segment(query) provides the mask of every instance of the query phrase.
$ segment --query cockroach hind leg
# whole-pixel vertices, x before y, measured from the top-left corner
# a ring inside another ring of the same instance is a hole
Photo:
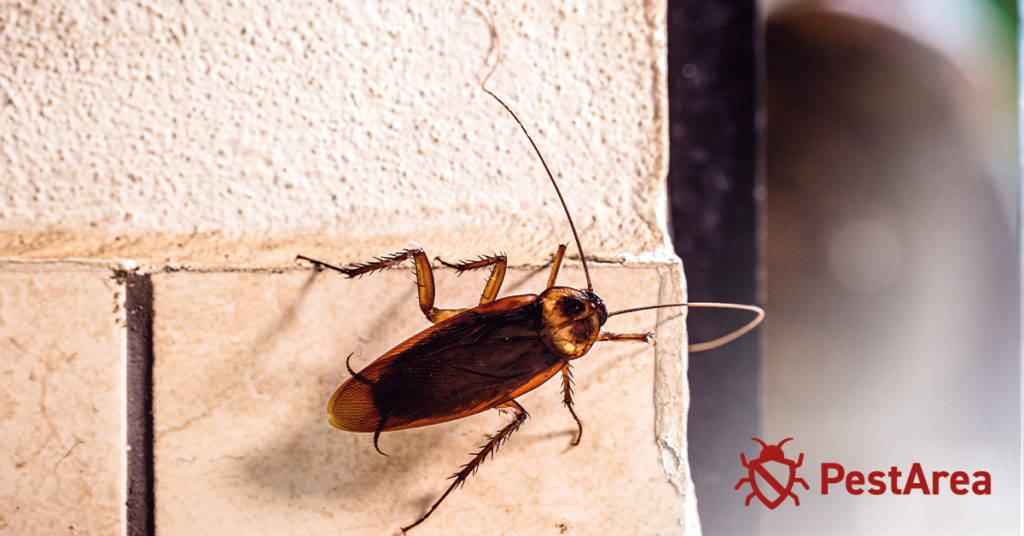
[[[351,278],[390,268],[398,264],[407,259],[413,258],[417,263],[418,269],[420,262],[429,266],[423,248],[417,245],[396,253],[376,257],[371,261],[360,263],[353,263],[341,268],[334,268]]]
[[[313,264],[316,271],[321,271],[325,269],[329,269],[337,271],[342,273],[346,273],[345,269],[341,267],[338,267],[329,263],[308,257],[300,254],[296,256],[296,260],[303,260],[309,262]]]
[[[422,312],[430,322],[436,324],[463,311],[465,309],[441,309],[434,307],[435,291],[435,286],[432,269],[428,258],[423,248],[413,242],[406,250],[390,255],[379,257],[374,261],[367,263],[352,265],[347,268],[351,271],[346,273],[351,277],[368,273],[392,267],[405,260],[411,258],[414,262],[419,305]]]
[[[528,416],[526,411],[516,400],[511,400],[496,407],[500,410],[510,410],[514,416],[512,421],[488,439],[487,443],[476,453],[471,461],[462,467],[460,471],[453,475],[453,481],[437,501],[428,509],[426,513],[409,526],[400,527],[403,534],[425,521],[447,497],[450,493],[463,484],[470,475],[474,473],[479,466],[488,456],[493,454],[506,439],[521,426]]]

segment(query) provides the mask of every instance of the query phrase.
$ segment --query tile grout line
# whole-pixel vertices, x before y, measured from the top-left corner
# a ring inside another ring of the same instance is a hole
[[[127,443],[129,447],[126,453],[127,469],[127,536],[149,536],[155,533],[154,458],[152,397],[153,377],[153,289],[150,275],[122,271],[117,274],[125,283],[127,374],[126,390],[127,404]]]

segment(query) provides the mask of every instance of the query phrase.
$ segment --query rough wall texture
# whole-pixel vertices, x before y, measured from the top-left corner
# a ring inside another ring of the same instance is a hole
[[[510,116],[476,85],[489,68],[496,47],[484,13],[470,2],[310,2],[302,3],[210,2],[63,3],[5,2],[0,8],[0,255],[35,258],[82,257],[214,265],[265,265],[291,262],[297,252],[355,261],[418,240],[434,254],[452,256],[506,249],[514,263],[545,260],[557,242],[568,240],[566,224],[538,161]],[[652,253],[664,243],[662,187],[666,167],[663,4],[640,6],[598,1],[568,5],[521,2],[495,8],[505,57],[489,85],[523,117],[559,178],[591,255]]]
[[[501,295],[537,291],[546,277],[531,267],[547,262],[558,243],[571,241],[565,216],[536,156],[510,116],[478,87],[497,50],[484,11],[470,3],[318,1],[286,4],[243,2],[0,2],[0,271],[43,273],[36,265],[73,262],[153,273],[153,391],[156,531],[161,534],[306,531],[381,534],[416,516],[475,444],[496,428],[490,414],[423,430],[387,434],[394,458],[377,457],[369,436],[339,432],[327,426],[322,404],[345,373],[343,355],[355,350],[364,363],[425,326],[407,273],[390,273],[352,282],[295,266],[296,253],[344,264],[399,250],[415,239],[433,256],[454,260],[505,250],[513,268]],[[684,300],[686,287],[678,259],[666,248],[664,179],[667,167],[664,2],[653,0],[641,6],[602,1],[571,4],[516,2],[494,7],[504,58],[489,85],[523,118],[559,181],[589,257],[627,265],[594,263],[595,288],[613,308]],[[666,310],[613,318],[611,331],[657,330],[659,347],[611,343],[595,349],[577,377],[587,432],[580,447],[568,452],[558,381],[526,397],[533,417],[522,432],[426,525],[422,533],[540,534],[699,533],[687,463],[685,417],[688,405],[684,315]],[[438,306],[467,306],[480,294],[476,282],[438,271]],[[55,307],[56,315],[95,315],[42,298],[10,309]],[[577,263],[569,260],[559,284],[584,285]],[[65,515],[42,514],[34,526],[65,526]],[[21,324],[0,324],[3,336],[20,337],[31,330]],[[7,497],[15,505],[36,500],[23,488]],[[90,495],[90,480],[78,477],[66,484]],[[106,516],[123,526],[125,516],[115,503]],[[49,352],[42,349],[20,357],[29,365]]]

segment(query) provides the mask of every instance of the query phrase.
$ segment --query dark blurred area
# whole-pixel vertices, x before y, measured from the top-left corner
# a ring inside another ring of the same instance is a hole
[[[691,356],[690,454],[704,534],[1018,533],[1021,511],[1019,180],[1016,153],[1016,4],[1005,1],[838,1],[766,3],[762,27],[755,4],[674,2],[669,6],[671,137],[670,192],[675,243],[686,270],[691,300],[753,302],[760,292],[769,313],[760,339]],[[815,487],[819,463],[832,460],[864,472],[921,462],[927,471],[987,470],[994,480],[992,495],[879,496],[821,495]],[[800,493],[801,505],[785,504],[774,510],[742,504],[745,494],[732,488],[743,473],[738,454],[756,452],[751,435],[772,443],[793,436],[787,454],[806,453],[802,474],[813,487]],[[728,329],[736,319],[690,315],[691,340],[701,340]],[[763,59],[764,82],[743,73]],[[753,106],[763,102],[763,131]]]
[[[999,197],[998,182],[976,127],[985,107],[1007,104],[983,101],[970,76],[933,48],[883,23],[819,6],[774,14],[766,24],[766,277],[768,320],[764,333],[764,434],[770,438],[796,436],[810,457],[838,459],[866,470],[928,460],[931,470],[986,469],[1000,482],[998,492],[981,503],[952,495],[910,498],[885,496],[872,501],[830,500],[809,495],[805,509],[764,517],[771,533],[816,532],[990,533],[1016,530],[1020,509],[1019,475],[1020,301],[1016,216]]]
[[[673,243],[684,264],[689,300],[755,303],[758,257],[758,206],[754,198],[758,168],[757,125],[759,50],[758,18],[755,2],[708,2],[704,0],[680,0],[668,5],[670,153],[668,185]],[[689,459],[704,533],[747,533],[759,527],[760,510],[743,507],[732,487],[740,477],[739,452],[760,429],[760,332],[753,333],[718,349],[689,355],[690,407],[688,425]],[[710,340],[743,324],[750,316],[722,311],[695,311],[686,318],[691,342]]]

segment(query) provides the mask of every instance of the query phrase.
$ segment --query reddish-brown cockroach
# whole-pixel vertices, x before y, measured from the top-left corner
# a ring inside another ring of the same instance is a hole
[[[338,388],[327,404],[330,424],[344,431],[373,433],[374,446],[382,455],[378,443],[380,433],[452,421],[490,409],[510,411],[513,420],[493,435],[458,473],[445,491],[418,520],[401,528],[403,533],[425,521],[454,489],[460,486],[481,462],[521,426],[529,414],[515,399],[561,372],[564,403],[578,426],[571,446],[579,444],[583,426],[572,406],[570,361],[584,356],[597,341],[627,341],[654,342],[652,333],[611,333],[600,330],[610,316],[666,307],[701,307],[743,309],[757,313],[756,318],[738,330],[715,340],[690,346],[690,352],[718,347],[753,329],[765,315],[757,306],[714,303],[680,303],[643,306],[609,312],[601,298],[594,292],[581,241],[559,187],[532,137],[512,109],[485,86],[500,61],[500,45],[491,20],[498,53],[494,64],[479,87],[505,108],[525,134],[542,164],[561,203],[573,235],[587,283],[585,290],[554,285],[568,245],[558,246],[546,286],[541,293],[496,298],[506,272],[507,260],[504,255],[484,256],[477,260],[453,264],[438,260],[443,265],[461,272],[492,267],[478,306],[460,309],[434,308],[434,281],[430,261],[422,248],[415,247],[365,263],[340,267],[299,255],[319,268],[338,271],[351,278],[387,269],[411,258],[415,266],[420,308],[433,325],[407,339],[356,373],[345,359],[351,377]]]

